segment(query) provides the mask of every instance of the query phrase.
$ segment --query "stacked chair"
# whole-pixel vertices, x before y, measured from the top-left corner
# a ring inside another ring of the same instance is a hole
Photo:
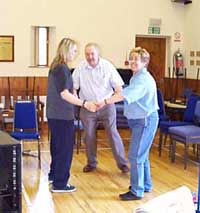
[[[159,109],[158,112],[159,117],[159,121],[158,128],[161,121],[168,121],[169,119],[169,118],[166,114],[165,108],[164,101],[162,93],[160,89],[157,89],[157,96]]]
[[[200,96],[194,94],[190,96],[187,102],[185,112],[184,110],[183,120],[181,121],[170,121],[172,120],[165,121],[167,120],[161,121],[159,123],[160,132],[159,137],[159,147],[158,145],[159,156],[161,156],[162,151],[163,139],[165,135],[165,142],[169,133],[169,128],[172,127],[178,126],[193,125],[194,121],[194,117],[195,107],[198,100],[200,100]]]
[[[171,161],[173,162],[175,161],[176,143],[182,143],[184,146],[184,169],[186,169],[187,168],[188,152],[189,145],[193,145],[197,144],[198,148],[198,149],[197,153],[199,158],[199,153],[200,135],[200,102],[199,100],[196,104],[195,111],[194,116],[195,114],[195,123],[188,125],[182,126],[178,126],[170,127],[169,129],[169,133],[171,140],[171,145],[172,143],[171,150]]]

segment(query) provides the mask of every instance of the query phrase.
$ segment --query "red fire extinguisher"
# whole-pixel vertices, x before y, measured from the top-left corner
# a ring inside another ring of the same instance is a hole
[[[124,65],[127,66],[129,65],[128,56],[126,51],[126,58],[124,62]]]
[[[173,59],[175,71],[176,76],[183,76],[184,72],[184,62],[182,52],[181,54],[180,49],[179,49],[174,53],[174,57]]]

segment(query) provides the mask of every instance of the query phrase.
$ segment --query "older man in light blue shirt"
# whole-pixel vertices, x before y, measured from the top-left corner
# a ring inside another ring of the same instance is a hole
[[[102,58],[99,58],[98,64],[94,67],[91,66],[86,60],[82,62],[81,63],[74,71],[73,73],[73,77],[74,89],[80,89],[79,95],[82,100],[100,101],[100,100],[111,97],[114,93],[113,89],[118,89],[119,91],[124,83],[120,76],[113,65],[108,61]]]
[[[81,63],[73,72],[73,83],[75,92],[79,90],[80,99],[90,101],[98,102],[102,100],[106,99],[110,97],[115,93],[119,93],[122,89],[123,82],[120,76],[114,66],[108,61],[104,59],[99,56],[99,49],[97,45],[93,43],[88,43],[85,48],[85,54],[86,60]],[[96,136],[96,129],[99,121],[103,122],[112,150],[113,154],[117,164],[118,168],[124,173],[128,172],[127,161],[125,157],[124,147],[120,136],[117,130],[116,123],[116,109],[114,104],[110,105],[107,105],[95,112],[90,112],[82,106],[80,113],[80,117],[84,127],[87,159],[87,165],[83,169],[84,172],[89,172],[94,170],[97,166],[97,160],[96,153],[97,149]]]

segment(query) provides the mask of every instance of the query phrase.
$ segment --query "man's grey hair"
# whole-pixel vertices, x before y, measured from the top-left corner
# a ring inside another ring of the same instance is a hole
[[[94,47],[98,52],[100,55],[100,48],[98,44],[93,42],[89,42],[91,43],[86,44],[85,49],[89,47]]]

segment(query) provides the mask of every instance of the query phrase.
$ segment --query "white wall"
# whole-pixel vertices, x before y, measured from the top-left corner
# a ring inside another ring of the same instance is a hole
[[[99,43],[102,51],[102,55],[112,61],[116,67],[123,67],[126,53],[134,46],[136,34],[147,35],[149,22],[149,18],[158,18],[162,19],[161,31],[161,35],[166,36],[172,36],[168,52],[174,52],[179,46],[184,52],[184,38],[182,37],[180,42],[174,42],[173,37],[175,32],[180,32],[182,36],[184,32],[184,24],[185,6],[181,4],[173,3],[169,0],[126,0],[122,1],[114,0],[22,0],[18,1],[14,0],[0,0],[0,35],[15,35],[15,62],[0,62],[0,76],[47,76],[48,68],[30,68],[30,38],[31,26],[56,26],[56,42],[58,43],[61,38],[65,36],[70,36],[77,40],[80,45],[80,53],[74,65],[84,57],[83,50],[85,43],[93,41]]]
[[[195,80],[197,73],[197,68],[200,67],[200,66],[190,66],[190,60],[200,60],[200,57],[190,57],[190,51],[200,51],[200,21],[199,23],[200,17],[199,13],[200,9],[200,1],[198,0],[193,0],[192,4],[187,5],[185,12],[185,48],[186,67],[188,68],[188,77],[190,78],[194,78]]]

